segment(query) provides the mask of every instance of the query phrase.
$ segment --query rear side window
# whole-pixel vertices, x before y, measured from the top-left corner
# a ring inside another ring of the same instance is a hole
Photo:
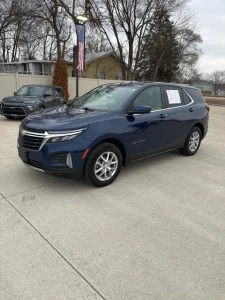
[[[191,99],[183,89],[183,94],[184,104],[187,105],[191,103],[193,101]]]
[[[205,101],[200,90],[198,89],[189,88],[185,88],[185,89],[188,93],[193,99],[195,102],[196,103],[200,103],[205,102]]]
[[[169,86],[164,86],[164,91],[167,104],[168,108],[180,106],[184,105],[183,96],[182,90],[180,88]]]

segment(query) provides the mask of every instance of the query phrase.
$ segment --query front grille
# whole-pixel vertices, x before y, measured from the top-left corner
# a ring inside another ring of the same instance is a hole
[[[27,164],[36,168],[41,169],[42,169],[42,164],[40,162],[34,161],[30,159],[29,159],[27,163],[26,161]]]
[[[60,164],[66,164],[67,157],[68,153],[61,153],[57,154],[55,157],[54,155],[53,161]]]
[[[44,139],[45,138],[39,137],[30,136],[26,135],[22,136],[20,132],[19,134],[19,142],[20,146],[28,149],[35,150],[39,150],[40,147]]]
[[[26,114],[23,108],[19,107],[11,107],[3,106],[3,110],[2,111],[3,115],[13,115],[22,116],[26,116]]]

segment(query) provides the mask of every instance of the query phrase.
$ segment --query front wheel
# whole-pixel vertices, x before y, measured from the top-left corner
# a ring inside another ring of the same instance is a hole
[[[185,155],[187,156],[191,156],[195,154],[198,150],[200,146],[202,138],[202,134],[201,130],[197,127],[194,127],[190,132],[187,137],[184,147],[180,149],[180,152]]]
[[[36,111],[38,111],[42,109],[44,109],[46,108],[42,105],[41,105],[37,107]]]
[[[112,183],[116,179],[120,172],[122,165],[122,156],[120,151],[115,145],[108,143],[103,143],[96,147],[90,154],[87,160],[85,168],[85,177],[88,183],[98,187],[103,187],[108,185]]]

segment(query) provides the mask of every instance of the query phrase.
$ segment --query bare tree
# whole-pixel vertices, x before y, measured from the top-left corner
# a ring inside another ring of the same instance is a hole
[[[217,70],[216,71],[209,73],[203,75],[203,80],[206,82],[213,84],[214,88],[214,92],[216,96],[218,94],[218,90],[220,87],[220,85],[224,85],[225,83],[225,70],[221,71]]]
[[[90,53],[94,52],[96,53],[101,52],[105,52],[112,51],[112,49],[106,37],[101,33],[99,31],[97,28],[92,28],[86,36],[86,51]]]
[[[142,53],[142,48],[141,46],[143,38],[146,34],[147,29],[154,19],[156,11],[166,6],[170,12],[177,9],[187,2],[186,0],[112,0],[94,0],[90,2],[92,17],[96,22],[100,31],[106,36],[113,50],[119,54],[123,76],[123,78],[129,80],[134,78],[138,63]]]

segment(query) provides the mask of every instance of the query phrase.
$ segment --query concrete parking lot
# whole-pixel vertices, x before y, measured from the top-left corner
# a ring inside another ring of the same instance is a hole
[[[193,157],[185,157],[175,151],[136,162],[123,169],[117,180],[111,185],[102,189],[92,188],[83,182],[49,176],[30,169],[23,165],[17,155],[16,142],[20,120],[10,120],[0,117],[0,273],[0,300],[30,299],[46,300],[80,300],[84,299],[133,300],[224,300],[225,294],[225,107],[211,107],[209,131],[198,153]]]

